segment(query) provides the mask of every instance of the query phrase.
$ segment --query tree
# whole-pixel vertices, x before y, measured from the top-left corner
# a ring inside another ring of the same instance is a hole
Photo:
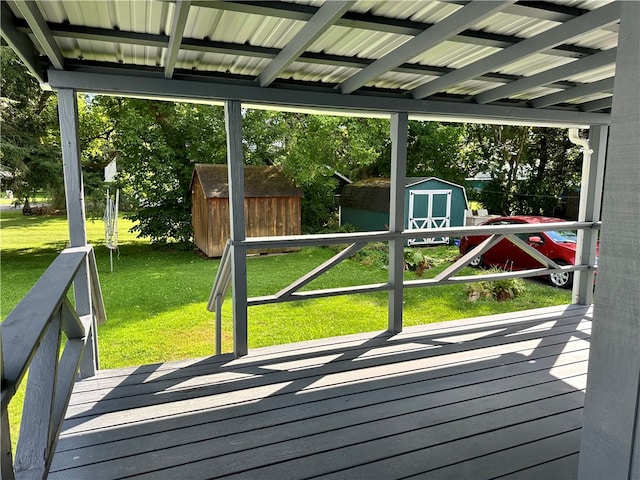
[[[581,165],[578,149],[569,142],[566,130],[560,129],[494,125],[470,125],[467,130],[470,142],[473,146],[474,168],[471,174],[482,172],[490,174],[492,178],[480,193],[480,200],[484,206],[493,212],[505,215],[520,214],[552,215],[557,211],[562,193],[575,188],[579,185]]]
[[[433,176],[459,184],[463,184],[468,175],[469,166],[465,145],[465,127],[457,124],[446,124],[434,122],[410,121],[409,125],[407,163],[407,176]]]
[[[581,178],[582,158],[577,147],[570,142],[566,130],[562,129],[540,128],[532,128],[529,147],[531,163],[530,176],[518,183],[515,204],[516,211],[523,214],[557,216],[560,208],[560,200],[563,194],[579,188]]]
[[[55,96],[52,92],[42,90],[37,81],[26,69],[9,46],[0,46],[0,56],[2,75],[0,79],[1,101],[0,120],[0,131],[2,148],[0,152],[0,165],[2,170],[10,174],[3,187],[12,189],[17,197],[26,201],[42,190],[54,199],[54,203],[64,203],[63,186],[61,156],[59,142],[52,139],[59,138]]]
[[[191,199],[189,189],[194,163],[224,163],[226,158],[223,110],[219,107],[146,100],[108,97],[96,97],[94,102],[112,122],[109,140],[113,156],[117,157],[119,171],[117,184],[134,205],[127,217],[137,222],[134,230],[156,243],[175,242],[188,242],[191,237]]]
[[[302,226],[307,231],[319,231],[331,225],[337,208],[335,198],[337,183],[333,173],[337,172],[354,180],[366,177],[377,167],[388,143],[388,121],[378,119],[299,114],[285,114],[287,127],[281,141],[283,148],[278,162],[284,171],[304,192],[302,203]]]

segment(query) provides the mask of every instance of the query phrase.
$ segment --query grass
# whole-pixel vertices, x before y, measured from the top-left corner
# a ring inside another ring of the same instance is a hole
[[[109,253],[105,246],[102,220],[87,221],[87,237],[95,247],[108,322],[99,329],[101,368],[113,368],[210,355],[213,350],[214,335],[213,314],[206,310],[206,304],[218,264],[217,260],[205,259],[191,251],[173,251],[152,246],[128,232],[132,222],[121,219],[119,256],[114,256],[114,273],[109,273]],[[386,293],[354,295],[254,307],[249,309],[249,336],[250,348],[386,328],[387,298]],[[53,216],[24,216],[18,211],[2,211],[0,222],[0,243],[2,250],[0,279],[1,291],[0,315],[4,318],[26,293],[59,252],[66,246],[67,226],[65,218]],[[404,292],[404,324],[410,325],[511,311],[570,302],[570,294],[536,281],[527,281],[527,292],[510,302],[468,301],[464,287],[459,285],[409,289]],[[248,284],[250,296],[271,295],[331,256],[334,252],[325,248],[310,248],[284,255],[251,257],[248,261]],[[311,283],[307,289],[384,282],[388,273],[373,261],[368,267],[366,257],[358,262],[347,260]],[[425,249],[427,255],[436,259],[436,267],[425,271],[425,277],[434,276],[447,266],[446,261],[458,255],[454,246]],[[225,334],[223,345],[227,351],[231,349],[231,301],[224,304]],[[406,279],[417,278],[412,272],[406,272]]]
[[[155,247],[127,232],[132,225],[130,221],[119,219],[120,238],[119,255],[114,255],[114,273],[109,273],[109,254],[104,244],[104,228],[101,220],[87,221],[87,238],[94,245],[108,322],[100,327],[98,333],[101,368],[116,368],[212,355],[214,346],[214,315],[205,308],[219,261],[203,258],[192,251],[177,251]],[[355,296],[351,295],[254,307],[249,308],[249,348],[369,331],[385,330],[387,323],[387,293],[374,293]],[[19,302],[60,251],[66,247],[68,235],[66,218],[56,216],[23,216],[20,210],[3,210],[0,219],[0,315],[3,320]],[[485,299],[469,302],[463,285],[406,289],[404,299],[404,325],[412,325],[570,303],[570,292],[552,288],[540,281],[527,281],[525,293],[510,301],[501,302]],[[273,294],[333,255],[329,248],[306,248],[297,252],[281,255],[249,257],[247,264],[249,296]],[[374,259],[359,255],[358,261],[347,260],[308,285],[309,289],[384,282],[388,272]],[[423,272],[425,278],[434,277],[458,254],[456,247],[438,247],[424,250],[436,266]],[[228,299],[223,308],[223,350],[231,351],[231,303]],[[10,405],[10,422],[12,426],[12,441],[16,441],[23,394],[23,388]],[[414,272],[405,272],[405,279],[416,279]]]

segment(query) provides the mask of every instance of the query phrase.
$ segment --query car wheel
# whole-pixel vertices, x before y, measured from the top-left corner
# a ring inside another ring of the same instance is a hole
[[[573,281],[573,272],[557,272],[549,275],[549,281],[554,287],[559,288],[568,289],[572,287]],[[568,263],[561,261],[555,261],[559,265],[568,265]]]
[[[484,264],[483,255],[479,255],[475,257],[469,262],[469,266],[473,268],[481,268]],[[471,250],[476,247],[475,246],[469,249],[470,250]]]

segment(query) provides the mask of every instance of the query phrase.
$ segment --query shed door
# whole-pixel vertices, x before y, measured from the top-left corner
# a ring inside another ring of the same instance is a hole
[[[450,227],[451,200],[452,190],[414,190],[409,192],[409,214],[408,229],[439,228]],[[407,245],[445,244],[449,242],[449,237],[436,237],[434,238],[418,238],[409,240]]]

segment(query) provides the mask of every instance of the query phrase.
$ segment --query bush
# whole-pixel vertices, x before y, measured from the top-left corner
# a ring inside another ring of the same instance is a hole
[[[483,281],[466,285],[466,289],[469,300],[475,301],[481,298],[492,299],[499,301],[504,301],[512,299],[525,292],[525,284],[523,280],[518,278],[510,278],[491,281]],[[501,270],[491,269],[489,273],[497,273]]]
[[[404,258],[405,270],[414,271],[418,276],[422,276],[424,270],[428,269],[433,267],[435,263],[434,260],[426,256],[421,250],[417,249],[405,248],[404,251]]]

